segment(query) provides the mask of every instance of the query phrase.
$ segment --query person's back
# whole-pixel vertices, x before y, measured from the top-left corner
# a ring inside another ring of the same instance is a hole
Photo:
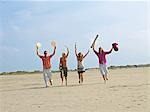
[[[106,64],[106,53],[104,52],[100,53],[97,53],[97,54],[99,61],[100,64]]]
[[[83,54],[82,53],[78,53],[77,58],[77,64],[78,68],[84,68],[82,63],[83,61]]]
[[[67,57],[66,56],[62,56],[60,59],[60,64],[61,62],[62,67],[67,67]]]
[[[43,69],[50,69],[51,67],[51,62],[50,61],[51,57],[49,56],[40,56],[41,60],[42,58],[43,65]]]
[[[47,78],[48,78],[51,85],[52,85],[51,75],[52,77],[51,70],[51,61],[50,61],[52,57],[55,53],[56,49],[56,46],[54,46],[54,50],[52,54],[51,55],[47,55],[47,51],[44,51],[44,56],[39,54],[38,50],[38,46],[36,50],[37,50],[37,55],[42,59],[43,67],[43,73],[44,79],[46,86],[47,87],[48,87],[47,82]]]
[[[94,50],[95,54],[97,55],[99,60],[99,64],[106,64],[107,60],[106,62],[106,55],[111,53],[112,52],[112,48],[110,51],[106,52],[100,47],[99,50],[99,52],[98,52]]]
[[[77,70],[79,78],[79,83],[83,83],[83,74],[85,71],[83,64],[83,60],[87,55],[89,53],[89,49],[88,51],[84,56],[81,52],[77,53],[77,48],[75,43],[75,53],[77,60]]]
[[[82,62],[83,58],[83,54],[80,52],[79,54],[78,52],[77,59],[78,61]]]
[[[108,80],[107,76],[108,72],[107,66],[106,63],[106,55],[111,53],[113,48],[111,48],[111,50],[107,52],[103,51],[103,50],[100,46],[99,51],[99,52],[96,51],[94,47],[96,46],[94,44],[93,49],[94,53],[96,54],[99,60],[99,68],[104,80],[105,83],[107,79]]]
[[[62,52],[62,57],[60,59],[59,68],[61,68],[60,74],[62,81],[62,86],[63,84],[63,77],[65,77],[66,84],[67,86],[67,77],[68,73],[66,72],[68,72],[67,63],[67,58],[69,54],[69,49],[67,47],[67,54],[63,53]]]

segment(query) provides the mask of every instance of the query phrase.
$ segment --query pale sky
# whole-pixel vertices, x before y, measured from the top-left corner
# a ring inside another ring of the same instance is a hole
[[[40,52],[42,55],[44,50],[48,50],[51,54],[53,50],[49,43],[54,39],[57,43],[57,48],[56,55],[51,59],[52,65],[52,70],[58,69],[59,59],[62,53],[62,52],[66,52],[65,45],[69,47],[70,51],[70,54],[68,58],[68,69],[75,69],[77,64],[76,59],[74,52],[74,43],[77,42],[78,51],[85,53],[90,49],[90,54],[85,58],[84,62],[85,68],[98,67],[98,59],[90,48],[91,42],[98,33],[100,36],[97,42],[97,49],[101,46],[106,51],[110,49],[113,42],[119,43],[119,52],[113,52],[109,55],[107,57],[108,66],[113,65],[143,64],[150,63],[150,54],[149,50],[150,44],[150,2],[146,1],[125,1],[121,2],[117,1],[76,1],[56,1],[58,2],[51,1],[47,2],[27,1],[12,1],[2,0],[0,3],[0,72],[8,71],[7,72],[13,71],[24,70],[42,70],[42,64],[41,60],[37,56],[35,52],[35,46],[36,42],[40,42],[42,45]]]

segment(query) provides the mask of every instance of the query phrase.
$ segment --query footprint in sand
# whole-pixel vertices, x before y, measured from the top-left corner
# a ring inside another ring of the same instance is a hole
[[[129,106],[125,107],[129,109],[130,107]]]
[[[119,91],[117,89],[113,89],[113,91]]]
[[[142,98],[140,101],[144,101]]]
[[[136,102],[136,100],[132,100],[132,102]]]

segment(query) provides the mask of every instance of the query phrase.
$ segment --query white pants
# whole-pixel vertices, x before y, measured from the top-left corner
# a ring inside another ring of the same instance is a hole
[[[107,75],[108,74],[108,70],[106,64],[99,64],[99,68],[102,75]]]
[[[43,75],[46,86],[49,86],[47,84],[47,80],[51,80],[51,75],[52,77],[51,70],[49,69],[43,69]]]

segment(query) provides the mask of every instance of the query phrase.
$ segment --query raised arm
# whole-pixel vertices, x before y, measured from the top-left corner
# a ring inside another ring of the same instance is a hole
[[[59,68],[60,70],[62,66],[62,59],[60,57]]]
[[[96,55],[99,53],[95,50],[95,43],[93,46],[93,50]]]
[[[77,58],[77,51],[76,42],[75,44],[75,52]]]
[[[55,45],[53,53],[49,56],[52,57],[54,54],[55,56],[56,51],[56,47]]]
[[[84,58],[88,55],[89,51],[88,49],[88,52],[82,57]]]
[[[36,54],[40,57],[42,56],[40,55],[38,49],[39,49],[36,45]]]
[[[67,53],[66,57],[68,57],[69,53],[69,49],[67,47]]]
[[[113,48],[113,47],[110,49],[110,51],[104,53],[109,54],[112,52]]]

